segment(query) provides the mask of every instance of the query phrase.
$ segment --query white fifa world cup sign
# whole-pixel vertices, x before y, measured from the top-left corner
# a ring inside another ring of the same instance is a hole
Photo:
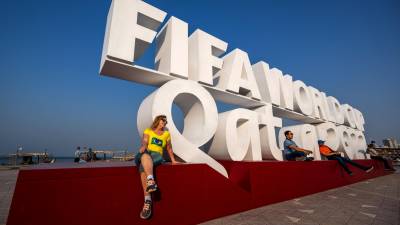
[[[364,117],[360,111],[348,104],[342,104],[335,98],[299,80],[277,68],[273,68],[267,63],[262,61],[252,64],[248,54],[239,48],[226,53],[229,44],[199,29],[189,35],[187,23],[173,16],[168,18],[165,12],[140,0],[113,0],[108,14],[100,70],[100,74],[134,82],[160,87],[143,100],[138,110],[137,125],[140,134],[151,124],[156,115],[165,114],[171,122],[167,126],[171,134],[174,153],[186,162],[197,163],[205,163],[227,178],[227,171],[217,160],[251,161],[274,160],[282,160],[282,146],[285,130],[292,130],[295,134],[294,141],[303,147],[313,151],[314,159],[321,159],[318,149],[317,140],[322,139],[333,149],[345,153],[348,157],[355,159],[365,157],[358,151],[367,147],[364,132]],[[154,68],[146,68],[135,64],[153,42],[156,46]],[[172,107],[174,103],[182,110],[184,117],[184,127],[182,133],[177,129],[172,118]],[[216,101],[237,105],[236,109],[218,113]],[[302,124],[282,128],[282,118],[298,121]],[[276,134],[276,127],[281,130]]]

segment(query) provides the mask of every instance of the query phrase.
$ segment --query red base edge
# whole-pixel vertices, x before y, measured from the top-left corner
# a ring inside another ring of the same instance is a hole
[[[262,206],[306,195],[388,174],[384,172],[383,163],[372,160],[357,160],[361,165],[375,165],[375,170],[370,173],[349,166],[354,173],[352,177],[346,174],[336,161],[292,162],[236,162],[224,161],[220,162],[227,168],[229,175],[229,180],[222,176],[206,165],[200,164],[163,165],[157,168],[156,175],[160,191],[153,195],[154,205],[152,219],[145,221],[140,219],[139,215],[143,202],[143,194],[138,173],[135,166],[84,168],[65,168],[20,170],[8,219],[7,225],[87,225],[91,224],[102,225],[116,224],[121,225],[146,224],[195,224],[216,218]]]

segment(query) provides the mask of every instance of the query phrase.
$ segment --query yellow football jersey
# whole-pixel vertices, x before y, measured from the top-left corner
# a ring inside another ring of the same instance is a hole
[[[145,128],[144,134],[148,135],[148,143],[147,148],[148,150],[157,152],[161,154],[162,155],[163,154],[163,150],[165,147],[168,141],[170,141],[170,135],[169,131],[164,131],[162,135],[157,135],[152,129],[148,128],[146,130]]]

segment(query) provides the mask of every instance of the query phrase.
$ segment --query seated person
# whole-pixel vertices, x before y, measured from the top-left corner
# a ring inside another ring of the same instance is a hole
[[[340,153],[341,152],[334,151],[330,148],[328,146],[324,145],[325,141],[319,140],[318,139],[318,143],[320,152],[323,156],[327,157],[328,160],[337,160],[339,163],[350,176],[353,174],[351,170],[347,167],[346,163],[348,163],[354,166],[363,170],[368,173],[372,171],[375,168],[372,166],[368,166],[370,167],[364,166],[353,161],[346,157],[342,157]]]
[[[177,162],[175,159],[172,147],[170,134],[166,127],[167,121],[167,117],[164,115],[158,115],[154,120],[150,128],[148,128],[144,131],[142,141],[142,145],[139,150],[139,152],[135,158],[135,162],[138,167],[140,174],[144,196],[144,205],[142,210],[140,214],[140,218],[145,219],[150,219],[152,212],[152,204],[151,193],[156,191],[158,189],[153,172],[155,167],[164,163],[163,154],[163,149],[167,150],[168,153],[171,160],[172,164],[176,164]]]
[[[373,139],[370,144],[372,147],[373,148],[379,147],[376,145],[376,143]]]
[[[370,154],[371,158],[372,159],[381,161],[385,164],[384,165],[385,170],[391,171],[395,171],[395,170],[390,164],[387,159],[379,155],[377,151],[376,151],[372,142],[369,144],[367,149],[367,153]]]
[[[297,158],[304,157],[304,160],[307,161],[312,161],[313,159],[313,157],[307,157],[307,155],[312,153],[312,151],[308,150],[298,147],[296,143],[292,140],[293,138],[293,133],[289,130],[284,132],[286,139],[284,142],[284,155],[287,161],[295,161],[296,159]]]
[[[76,152],[75,150],[75,155],[74,162],[77,163],[80,161],[80,148],[78,145]]]

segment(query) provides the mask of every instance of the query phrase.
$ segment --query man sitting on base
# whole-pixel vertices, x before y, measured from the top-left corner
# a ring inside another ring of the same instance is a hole
[[[369,144],[367,149],[367,153],[370,154],[371,159],[382,161],[384,164],[384,166],[385,170],[390,171],[396,171],[393,166],[389,163],[388,159],[383,157],[384,156],[380,156],[378,152],[376,151],[374,146],[372,142]]]
[[[353,161],[346,157],[342,157],[340,153],[341,152],[334,151],[330,148],[328,146],[324,145],[324,141],[320,140],[318,140],[319,149],[321,154],[326,157],[329,159],[327,160],[337,160],[339,163],[350,176],[352,175],[352,171],[347,167],[346,163],[348,163],[363,170],[368,173],[372,171],[374,168],[373,166],[367,167],[357,163]]]
[[[289,161],[295,161],[297,157],[298,158],[303,157],[304,159],[304,161],[311,161],[315,158],[311,157],[307,157],[307,155],[312,153],[312,151],[308,150],[298,147],[296,143],[292,140],[293,138],[293,133],[289,130],[284,132],[286,139],[284,142],[284,154],[285,158]]]

